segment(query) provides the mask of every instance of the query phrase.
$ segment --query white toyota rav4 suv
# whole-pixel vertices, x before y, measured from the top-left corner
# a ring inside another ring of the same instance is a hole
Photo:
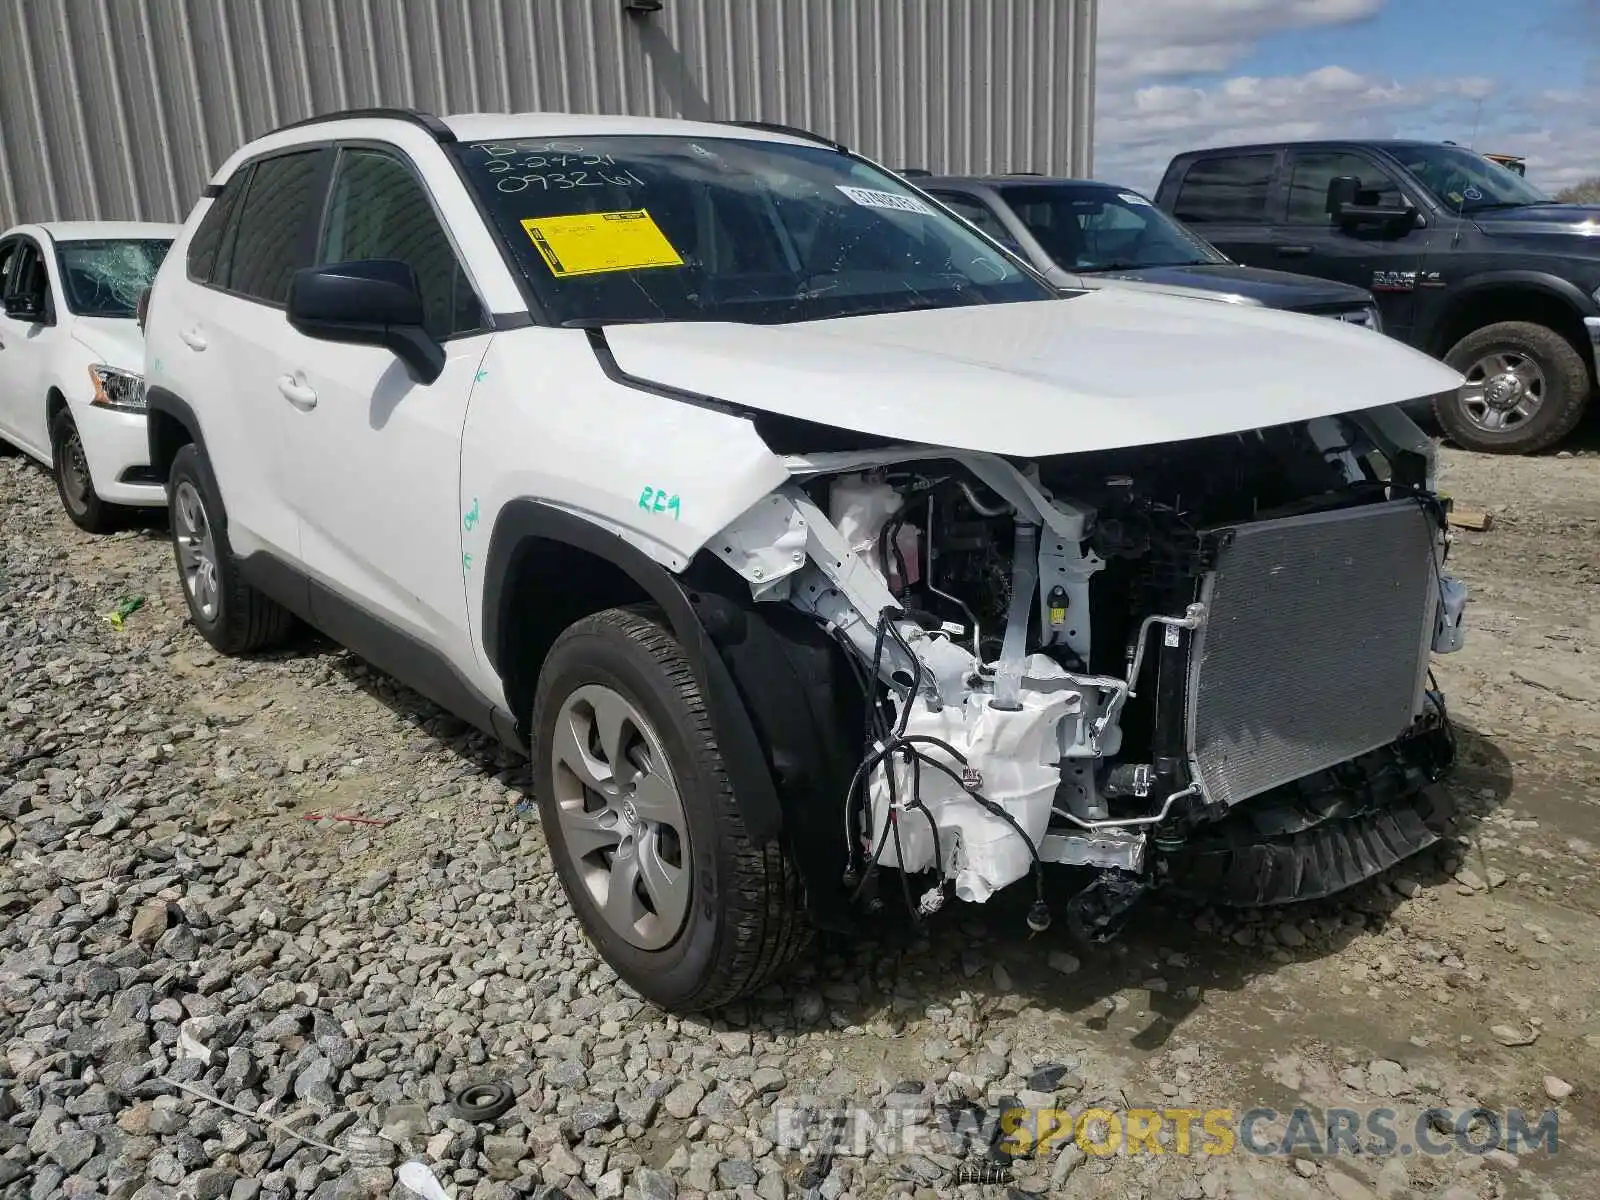
[[[1432,786],[1451,761],[1451,729],[1428,663],[1460,642],[1463,592],[1444,572],[1447,509],[1433,490],[1433,446],[1394,405],[1461,385],[1435,360],[1362,329],[1306,316],[1111,290],[1064,296],[916,188],[839,145],[779,127],[552,114],[433,116],[381,110],[328,116],[262,136],[222,165],[156,281],[147,318],[151,457],[169,486],[176,557],[193,623],[223,652],[257,651],[286,636],[294,614],[533,758],[541,817],[566,894],[602,955],[635,989],[667,1007],[702,1008],[760,988],[822,927],[848,930],[891,904],[908,920],[1018,884],[1034,888],[1028,924],[1052,923],[1042,884],[1047,863],[1089,869],[1060,911],[1076,936],[1109,938],[1140,894],[1167,886],[1254,906],[1321,896],[1369,877],[1434,840],[1447,811]]]
[[[174,225],[115,222],[75,222],[16,226],[0,236],[0,438],[52,467],[64,508],[75,523],[92,533],[112,529],[124,508],[165,504],[165,490],[149,469],[142,376],[143,352],[136,308],[181,227]]]

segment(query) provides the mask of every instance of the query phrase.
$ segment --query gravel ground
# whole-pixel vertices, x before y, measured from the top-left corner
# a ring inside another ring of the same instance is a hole
[[[1446,483],[1459,502],[1495,510],[1493,530],[1460,536],[1451,561],[1474,590],[1468,650],[1439,664],[1461,731],[1464,766],[1450,785],[1463,809],[1455,840],[1337,903],[1249,918],[1152,901],[1117,945],[1080,961],[1056,929],[1030,940],[1018,905],[954,906],[920,934],[890,930],[819,951],[796,976],[744,1005],[689,1021],[643,1005],[595,958],[569,917],[527,796],[525,766],[339,650],[313,639],[285,654],[247,662],[219,659],[185,624],[163,526],[92,539],[70,527],[43,472],[15,457],[0,461],[0,1196],[404,1197],[394,1171],[408,1157],[429,1163],[453,1196],[827,1197],[1006,1195],[1006,1184],[957,1183],[955,1148],[930,1132],[963,1101],[1083,1108],[1394,1108],[1402,1141],[1428,1105],[1560,1112],[1558,1153],[1385,1155],[1171,1153],[1087,1155],[1072,1145],[1016,1168],[1015,1191],[1115,1197],[1586,1197],[1600,1173],[1596,802],[1600,802],[1600,457],[1505,460],[1447,454]],[[844,1104],[906,1122],[903,1140],[823,1155],[791,1147],[801,1114]],[[460,1086],[487,1080],[508,1084],[515,1104],[496,1120],[469,1124],[448,1103]],[[118,629],[106,615],[132,595],[145,601]],[[196,1098],[173,1081],[228,1101],[246,1116]]]

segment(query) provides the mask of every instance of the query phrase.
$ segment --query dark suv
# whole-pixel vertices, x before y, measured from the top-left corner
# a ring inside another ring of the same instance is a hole
[[[1133,190],[1103,182],[1018,175],[987,177],[933,177],[910,171],[917,185],[993,238],[1020,255],[1060,287],[1073,288],[1131,287],[1333,317],[1374,328],[1380,325],[1376,301],[1368,290],[1308,276],[1239,265]]]
[[[1481,451],[1528,453],[1554,446],[1578,425],[1595,388],[1600,329],[1600,208],[1556,203],[1520,176],[1462,146],[1420,141],[1330,141],[1270,144],[1194,151],[1172,159],[1156,197],[1159,205],[1240,262],[1293,269],[1370,288],[1378,296],[1386,333],[1445,360],[1467,377],[1467,389],[1435,404],[1441,427],[1458,444]]]

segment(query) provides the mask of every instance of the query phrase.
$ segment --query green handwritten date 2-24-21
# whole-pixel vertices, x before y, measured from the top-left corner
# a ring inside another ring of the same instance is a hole
[[[681,520],[681,506],[679,496],[658,488],[646,487],[641,492],[638,504],[638,508],[655,513],[671,513],[675,520]]]

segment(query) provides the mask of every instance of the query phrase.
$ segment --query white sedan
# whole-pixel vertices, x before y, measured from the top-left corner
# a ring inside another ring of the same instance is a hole
[[[91,533],[113,528],[125,507],[162,506],[167,502],[161,481],[150,471],[143,374],[143,347],[137,307],[180,228],[176,225],[116,222],[22,224],[0,235],[0,436],[52,468],[65,510],[75,523]]]

